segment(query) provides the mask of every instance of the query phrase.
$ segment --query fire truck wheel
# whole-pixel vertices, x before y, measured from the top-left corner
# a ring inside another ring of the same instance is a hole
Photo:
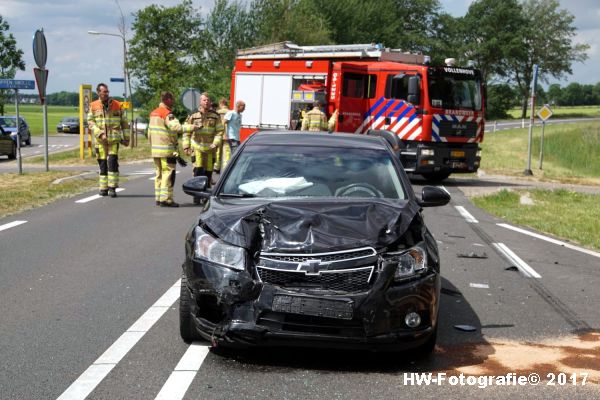
[[[427,181],[434,182],[439,182],[444,180],[449,177],[450,173],[451,172],[433,172],[429,173],[425,173],[421,174]]]

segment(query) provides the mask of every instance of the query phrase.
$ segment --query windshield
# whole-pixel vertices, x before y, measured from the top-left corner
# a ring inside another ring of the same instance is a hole
[[[0,126],[4,127],[16,127],[16,118],[0,117]]]
[[[270,198],[275,197],[332,197],[375,198],[405,199],[406,195],[390,155],[387,151],[358,149],[316,147],[250,146],[245,148],[230,171],[219,195],[247,195]]]
[[[437,69],[430,69],[429,74],[429,92],[430,102],[432,107],[447,109],[457,109],[481,111],[482,107],[481,81],[477,72],[473,70],[449,67]]]

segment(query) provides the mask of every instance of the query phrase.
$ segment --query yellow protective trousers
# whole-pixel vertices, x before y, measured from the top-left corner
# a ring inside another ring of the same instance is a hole
[[[156,174],[155,179],[155,200],[161,202],[165,202],[169,203],[173,202],[173,190],[176,174],[176,157],[170,157],[166,158],[160,157],[162,158],[153,158],[154,161]]]
[[[118,158],[119,142],[105,144],[99,143],[96,148],[96,152],[99,169],[99,190],[106,190],[110,188],[117,188],[119,184],[119,169]]]

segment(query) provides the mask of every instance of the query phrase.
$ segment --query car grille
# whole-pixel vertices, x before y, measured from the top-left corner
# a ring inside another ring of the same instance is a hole
[[[472,121],[461,123],[450,121],[439,121],[439,132],[441,136],[452,137],[459,137],[472,138],[476,137],[478,126],[476,122]]]
[[[375,255],[376,251],[372,248],[363,248],[359,249],[354,249],[350,251],[346,251],[314,254],[293,254],[271,253],[261,253],[261,258],[274,261],[296,263],[305,262],[311,260],[319,260],[322,262],[335,262],[363,258]]]
[[[274,269],[257,266],[257,272],[262,282],[285,287],[291,287],[314,288],[330,290],[351,292],[367,290],[374,267],[371,266],[353,269],[329,270],[325,270],[314,273],[309,273],[302,271]]]

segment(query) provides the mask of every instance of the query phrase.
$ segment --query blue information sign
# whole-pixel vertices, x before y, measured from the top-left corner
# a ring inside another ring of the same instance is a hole
[[[110,78],[110,82],[124,82],[124,78]]]
[[[35,89],[35,81],[31,80],[24,80],[4,79],[0,79],[0,89]]]

